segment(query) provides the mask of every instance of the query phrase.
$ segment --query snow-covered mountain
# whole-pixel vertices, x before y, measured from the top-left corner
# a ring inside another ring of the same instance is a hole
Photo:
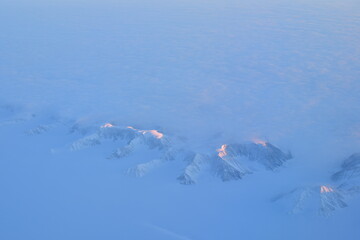
[[[273,199],[274,202],[280,202],[282,206],[286,206],[288,212],[294,214],[306,212],[315,212],[319,214],[324,216],[328,216],[338,209],[343,208],[348,206],[346,202],[346,193],[339,189],[331,186],[321,185],[317,185],[319,186],[303,187],[296,188],[291,191],[287,193],[282,194],[278,196]]]
[[[332,179],[335,181],[340,182],[349,181],[354,179],[358,179],[360,183],[360,153],[355,153],[343,161],[342,165],[340,170],[332,175]]]
[[[357,194],[355,193],[360,193],[360,155],[359,153],[355,153],[349,157],[344,160],[339,171],[338,171],[331,176],[331,179],[339,185],[339,188],[343,189],[350,193]]]
[[[298,213],[306,211],[313,212],[317,212],[322,215],[328,216],[334,211],[348,206],[347,200],[355,195],[360,193],[360,153],[356,153],[345,159],[341,165],[341,169],[330,176],[327,182],[331,182],[331,186],[327,185],[315,185],[308,187],[299,187],[287,193],[282,194],[274,198],[274,202],[282,202],[282,205],[287,207],[291,213]]]
[[[95,132],[88,135],[72,143],[71,150],[77,150],[101,144],[107,141],[112,141],[114,142],[123,141],[121,145],[108,157],[113,158],[124,158],[143,146],[145,146],[149,149],[158,151],[160,155],[158,159],[150,159],[133,167],[129,168],[126,172],[132,175],[140,177],[145,175],[145,173],[166,161],[177,160],[187,163],[178,179],[183,184],[194,184],[198,175],[204,172],[212,173],[220,178],[224,181],[240,179],[254,171],[252,165],[257,164],[261,165],[268,170],[273,170],[281,166],[288,160],[292,158],[292,154],[282,152],[281,150],[268,142],[260,141],[244,143],[224,144],[217,150],[209,148],[205,151],[199,152],[195,150],[187,148],[186,144],[179,142],[176,137],[167,135],[157,130],[142,130],[131,127],[122,127],[116,126],[110,123],[106,123],[98,128]]]
[[[116,147],[107,155],[107,159],[121,159],[126,162],[128,157],[136,153],[144,156],[143,160],[139,163],[132,165],[130,160],[127,169],[120,170],[131,176],[142,177],[165,163],[180,162],[174,166],[184,166],[177,169],[179,176],[174,176],[181,184],[188,185],[197,183],[202,175],[216,176],[223,181],[239,180],[262,169],[273,171],[282,166],[294,156],[289,152],[284,152],[269,142],[257,139],[250,142],[223,144],[217,148],[203,147],[199,150],[193,149],[175,135],[168,135],[162,131],[152,129],[144,130],[129,126],[122,127],[115,121],[101,124],[95,123],[85,124],[81,122],[67,119],[42,116],[38,114],[30,114],[31,118],[23,119],[29,122],[33,121],[38,124],[25,131],[25,135],[34,136],[43,134],[61,127],[63,129],[53,134],[72,134],[76,140],[68,144],[69,151],[84,151],[88,148],[110,144]],[[280,194],[273,202],[279,202],[283,205],[288,205],[289,212],[296,213],[312,210],[323,215],[328,215],[336,210],[347,206],[346,198],[360,191],[359,179],[360,175],[360,154],[354,154],[343,161],[340,171],[333,174],[330,178],[335,182],[331,185],[315,185],[308,187],[298,187],[288,193]],[[147,156],[140,152],[147,149],[155,153],[157,157]],[[12,124],[21,123],[13,120],[14,116],[4,114]],[[14,112],[11,108],[5,111]]]
[[[141,152],[147,149],[155,154],[157,157],[144,157],[142,161],[126,169],[122,169],[126,174],[138,177],[142,177],[152,170],[165,163],[175,161],[180,162],[177,166],[184,166],[177,170],[180,174],[174,177],[182,184],[188,185],[196,183],[200,175],[207,175],[216,176],[223,181],[238,180],[259,170],[263,169],[272,171],[282,166],[284,163],[292,158],[291,153],[285,153],[277,147],[266,141],[256,140],[250,142],[223,144],[216,149],[208,146],[204,143],[200,150],[192,147],[175,135],[168,135],[161,131],[152,129],[150,130],[144,130],[129,126],[124,126],[110,122],[101,124],[95,123],[84,123],[77,121],[51,116],[45,116],[33,114],[34,121],[37,125],[29,127],[24,133],[30,137],[43,134],[53,130],[56,135],[62,134],[65,135],[69,134],[81,137],[70,143],[67,144],[70,151],[84,151],[88,148],[98,146],[110,144],[115,147],[112,151],[108,153],[107,159],[125,159],[135,153],[142,154]],[[60,132],[55,129],[62,129]]]
[[[51,0],[11,0],[0,3],[0,240],[141,240],[145,239],[168,240],[305,240],[360,240],[360,205],[359,154],[349,155],[360,151],[360,7],[359,0],[170,0]]]

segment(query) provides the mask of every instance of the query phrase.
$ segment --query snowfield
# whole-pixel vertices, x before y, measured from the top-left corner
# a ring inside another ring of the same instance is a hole
[[[0,240],[48,240],[189,239],[194,240],[271,239],[337,239],[360,240],[360,124],[360,2],[351,0],[320,0],[190,1],[54,0],[14,0],[0,3]]]

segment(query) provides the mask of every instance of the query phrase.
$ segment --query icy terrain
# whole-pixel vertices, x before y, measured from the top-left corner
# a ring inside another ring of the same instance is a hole
[[[0,239],[10,240],[133,239],[328,239],[360,240],[360,78],[360,2],[351,0],[324,0],[187,1],[54,0],[0,1]]]

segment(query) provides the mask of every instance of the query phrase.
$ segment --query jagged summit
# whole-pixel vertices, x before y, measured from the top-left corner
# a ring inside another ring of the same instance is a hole
[[[218,149],[207,146],[205,141],[200,147],[190,145],[180,138],[155,129],[144,130],[131,126],[123,126],[114,122],[105,122],[101,124],[94,122],[87,118],[76,121],[58,118],[52,122],[45,118],[45,124],[41,123],[25,132],[29,135],[38,135],[61,126],[69,129],[65,134],[80,135],[78,139],[69,144],[71,151],[85,150],[87,148],[95,146],[106,145],[113,149],[108,156],[109,159],[124,159],[129,157],[129,168],[124,170],[127,174],[138,177],[142,176],[166,162],[173,161],[179,162],[176,166],[182,165],[177,180],[182,184],[195,184],[199,179],[200,175],[207,174],[215,176],[219,178],[223,181],[238,180],[249,174],[253,173],[259,168],[263,168],[267,170],[273,170],[281,166],[288,160],[292,158],[292,154],[284,152],[270,143],[259,140],[251,142],[223,144]],[[130,163],[130,156],[135,153],[140,156],[140,163]],[[151,151],[152,153],[148,155],[145,151]]]
[[[348,206],[346,202],[346,193],[339,189],[335,187],[327,185],[319,185],[315,186],[307,187],[302,187],[296,188],[291,191],[287,193],[282,194],[273,199],[274,202],[281,202],[284,207],[288,208],[288,212],[292,214],[297,214],[303,212],[316,212],[320,215],[327,216],[331,215],[335,210],[343,208]]]
[[[86,136],[76,141],[72,145],[72,149],[77,150],[91,146],[100,144],[105,141],[110,140],[112,141],[123,140],[127,141],[129,146],[136,144],[145,144],[152,148],[162,148],[168,144],[162,133],[155,130],[139,130],[132,127],[121,127],[115,126],[109,123],[106,123],[98,128],[95,133]]]
[[[339,171],[332,175],[332,179],[335,181],[345,181],[352,180],[356,178],[359,178],[359,184],[360,182],[360,153],[356,153],[345,159],[341,166],[341,168]]]
[[[333,182],[332,186],[328,185],[319,185],[308,187],[303,187],[297,188],[287,193],[280,195],[273,200],[276,202],[282,202],[282,205],[287,205],[290,213],[297,213],[305,211],[311,212],[316,211],[323,215],[328,215],[336,210],[347,206],[346,199],[356,194],[360,193],[360,154],[356,153],[344,160],[341,166],[341,169],[332,175],[331,179]]]
[[[278,148],[271,144],[267,142],[258,143],[254,142],[248,142],[250,143],[238,144],[226,144],[222,145],[220,149],[218,149],[219,154],[218,155],[220,158],[227,159],[247,158],[249,160],[258,162],[270,170],[274,170],[275,168],[280,167],[283,163],[292,158],[291,153],[284,153]]]
[[[219,157],[219,158],[215,159],[217,160],[214,166],[215,174],[219,177],[224,181],[235,180],[241,179],[247,174],[253,173],[246,168],[246,167],[242,166],[239,162],[234,159],[228,159]]]
[[[264,144],[253,143],[249,143],[239,144],[238,143],[232,144],[223,144],[220,148],[215,151],[218,153],[204,154],[194,154],[192,159],[185,169],[180,178],[181,182],[185,184],[191,184],[195,182],[193,175],[197,175],[204,163],[204,159],[207,159],[206,164],[211,168],[214,175],[225,181],[242,179],[245,175],[253,173],[251,167],[254,162],[264,166],[266,169],[271,170],[281,166],[286,161],[292,158],[291,154],[286,154],[274,146],[268,143]]]
[[[186,157],[185,155],[184,161],[187,162],[187,166],[184,169],[180,176],[177,178],[181,184],[189,185],[190,184],[195,184],[197,181],[198,176],[199,176],[204,169],[209,166],[210,160],[208,155],[191,152]]]
[[[168,166],[176,166],[179,175],[175,175],[180,184],[188,185],[195,184],[200,181],[203,175],[215,176],[223,181],[240,180],[254,173],[259,169],[263,169],[272,171],[284,165],[292,156],[290,152],[286,152],[267,141],[255,140],[250,142],[221,144],[216,148],[213,144],[206,145],[206,141],[201,145],[192,146],[174,135],[169,135],[164,131],[152,129],[145,130],[130,126],[122,126],[114,122],[94,123],[74,121],[60,118],[44,118],[34,117],[28,125],[37,124],[32,128],[24,132],[29,135],[39,135],[56,128],[61,127],[56,133],[72,134],[70,139],[79,138],[70,144],[70,151],[86,150],[84,149],[98,145],[108,145],[106,149],[110,149],[108,157],[112,159],[121,159],[124,163],[124,169],[118,169],[129,175],[137,177],[142,177],[165,163],[170,163],[176,161],[176,163]],[[347,206],[346,199],[353,194],[360,192],[360,154],[356,153],[344,160],[339,171],[332,175],[335,184],[317,185],[297,188],[276,198],[275,202],[285,202],[290,212],[295,213],[310,211],[315,211],[322,215],[329,215],[336,210]]]
[[[169,136],[157,130],[142,130],[131,126],[125,127],[120,127],[110,123],[105,123],[96,129],[95,133],[91,133],[76,141],[71,146],[72,150],[78,150],[103,143],[107,141],[116,141],[121,140],[126,142],[118,147],[110,156],[110,158],[124,158],[145,146],[151,150],[159,151],[159,157],[155,159],[148,159],[148,161],[136,165],[130,168],[126,171],[128,174],[140,177],[145,175],[149,171],[167,161],[174,160],[183,161],[185,165],[177,179],[182,184],[193,184],[197,182],[199,176],[203,173],[209,173],[214,175],[225,181],[234,180],[238,180],[249,174],[253,173],[250,166],[252,163],[256,163],[268,170],[273,170],[281,166],[288,160],[292,158],[291,154],[282,152],[280,149],[267,142],[253,142],[228,144],[224,144],[218,149],[205,151],[195,151],[192,149],[188,149],[183,144],[179,144],[173,136]]]
[[[108,141],[116,142],[119,146],[108,157],[113,159],[120,158],[124,158],[128,156],[138,149],[141,149],[141,146],[144,146],[151,150],[155,150],[159,151],[160,155],[159,159],[149,159],[149,161],[138,164],[126,170],[125,173],[138,177],[142,177],[149,171],[153,169],[165,161],[172,160],[174,157],[174,151],[171,146],[169,138],[159,131],[157,130],[142,130],[130,126],[122,127],[109,123],[105,123],[96,129],[96,132],[88,135],[74,142],[71,146],[71,150],[78,150],[97,145],[99,145]]]
[[[360,193],[360,155],[359,153],[355,153],[343,161],[342,166],[341,164],[341,169],[335,173],[331,176],[331,179],[338,184],[339,184],[339,188],[343,189],[343,191],[345,191],[349,194],[356,194]]]

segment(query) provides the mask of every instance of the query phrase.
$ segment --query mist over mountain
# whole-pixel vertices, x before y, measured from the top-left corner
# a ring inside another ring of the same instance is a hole
[[[60,239],[270,239],[359,239],[360,197],[360,37],[359,2],[351,0],[340,1],[306,0],[206,1],[202,0],[188,1],[61,0],[49,1],[15,0],[0,3],[0,193],[0,239]]]

